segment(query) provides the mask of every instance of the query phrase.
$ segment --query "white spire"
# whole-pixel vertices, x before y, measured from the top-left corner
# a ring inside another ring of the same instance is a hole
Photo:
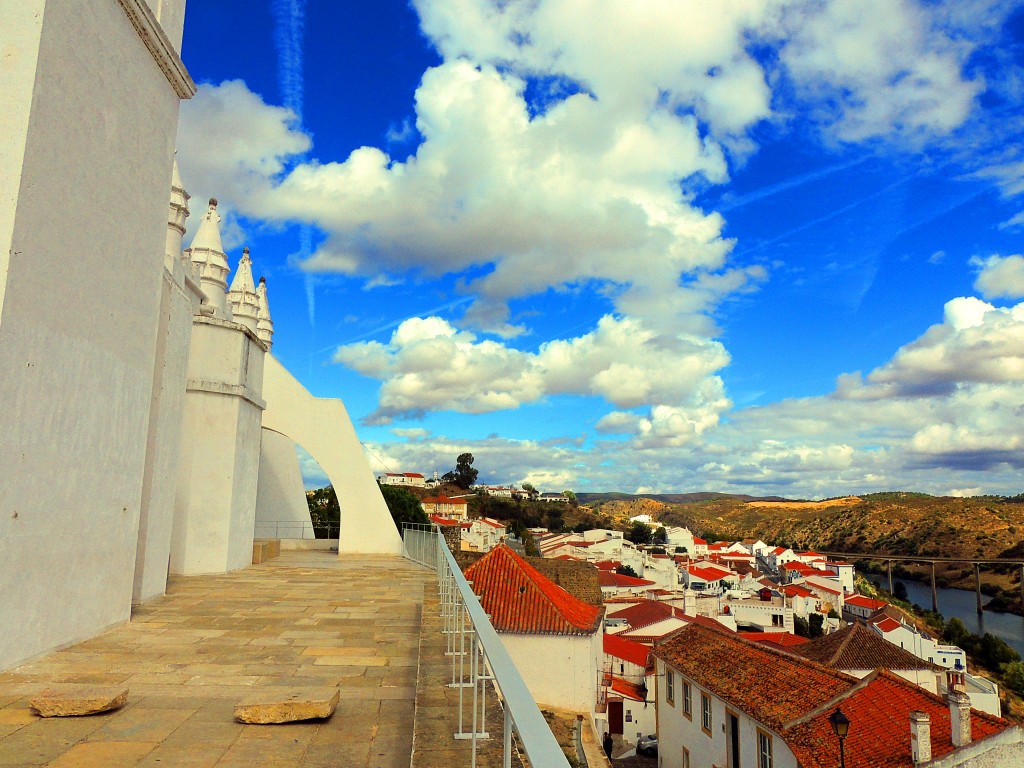
[[[188,202],[190,198],[182,183],[177,163],[175,158],[172,164],[171,192],[169,201],[168,228],[166,239],[165,260],[165,266],[173,275],[175,263],[182,258],[183,239],[185,232],[185,221],[189,215]]]
[[[199,273],[200,283],[209,304],[213,305],[221,318],[228,318],[228,313],[225,298],[226,280],[229,269],[227,258],[222,245],[219,228],[221,218],[217,212],[217,200],[211,197],[208,209],[204,215],[190,247],[186,252]]]
[[[274,331],[274,326],[270,314],[267,293],[266,280],[262,276],[257,287],[257,293],[259,309],[257,320],[257,334],[259,339],[264,342],[269,352],[272,345],[272,339]]]
[[[233,320],[249,328],[253,333],[257,333],[257,320],[260,308],[259,301],[253,281],[249,249],[245,247],[227,296],[232,308]]]

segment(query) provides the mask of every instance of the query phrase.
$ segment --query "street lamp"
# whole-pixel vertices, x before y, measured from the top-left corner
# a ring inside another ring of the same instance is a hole
[[[828,718],[834,732],[839,739],[840,749],[840,768],[845,768],[844,741],[848,734],[851,721],[845,715],[838,706],[835,711]]]

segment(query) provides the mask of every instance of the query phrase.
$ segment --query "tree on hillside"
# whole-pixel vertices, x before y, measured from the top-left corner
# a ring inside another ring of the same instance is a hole
[[[535,499],[540,495],[536,488],[532,484],[528,483],[522,483],[522,489],[526,492],[529,499]]]
[[[429,520],[420,503],[419,499],[408,490],[397,486],[385,485],[379,487],[397,527],[401,530],[403,523],[413,523],[428,524]]]
[[[445,482],[453,483],[464,489],[468,489],[476,482],[478,475],[478,470],[472,467],[474,460],[473,454],[469,453],[463,453],[458,456],[454,470],[444,474],[442,478]]]
[[[650,543],[652,535],[652,531],[651,527],[644,523],[639,521],[635,521],[624,535],[626,539],[635,544],[641,545],[645,545]]]
[[[659,526],[654,532],[652,538],[652,543],[662,545],[667,544],[667,532],[664,526]]]
[[[627,564],[620,564],[615,570],[616,574],[623,575],[635,578],[640,578],[636,572],[632,567]]]

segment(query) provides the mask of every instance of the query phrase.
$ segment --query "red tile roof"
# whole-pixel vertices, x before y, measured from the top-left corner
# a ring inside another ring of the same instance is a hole
[[[542,634],[593,634],[601,625],[601,608],[584,602],[558,586],[505,545],[499,545],[467,568],[464,572],[498,632]]]
[[[603,643],[604,653],[637,665],[641,667],[646,667],[648,659],[650,648],[635,641],[612,634],[605,633],[603,637]]]
[[[612,676],[610,688],[615,693],[629,698],[636,701],[646,701],[645,691],[642,691],[639,686],[631,682],[622,679],[618,677]]]
[[[695,565],[690,565],[687,569],[690,574],[706,581],[710,582],[719,580],[727,576],[731,575],[731,571],[713,566],[704,567]]]
[[[653,585],[657,582],[616,573],[613,571],[600,570],[599,575],[599,580],[602,587],[636,588]]]
[[[797,584],[789,584],[791,585],[786,585],[780,588],[780,591],[787,596],[810,597],[814,595],[814,593],[807,589]]]
[[[852,595],[845,598],[846,605],[850,605],[874,611],[887,605],[885,601],[871,598],[861,595]]]
[[[693,540],[694,544],[705,544],[707,543],[705,539],[698,537],[693,537]]]
[[[616,560],[603,560],[593,563],[600,570],[615,570],[620,567],[621,567],[622,563]]]
[[[695,623],[683,629],[670,639],[655,646],[653,654],[701,687],[711,692],[730,705],[739,708],[768,728],[778,731],[785,723],[813,710],[849,689],[857,682],[855,678],[766,646],[747,641],[736,635],[715,631]]]
[[[851,722],[849,734],[845,741],[845,763],[848,768],[912,768],[909,717],[911,711],[923,711],[931,717],[932,760],[938,760],[954,750],[951,738],[949,708],[943,699],[920,688],[885,670],[879,670],[865,678],[866,684],[856,688],[846,697],[835,702]],[[839,746],[828,719],[834,708],[830,706],[806,722],[793,724],[781,733],[802,768],[833,768],[840,763]],[[1011,724],[1006,721],[972,709],[972,739],[977,741],[1006,729]]]
[[[838,631],[817,639],[795,651],[801,656],[840,670],[871,670],[881,668],[893,670],[925,670],[936,671],[941,668],[918,657],[912,653],[886,640],[864,625],[852,624]]]
[[[638,629],[671,617],[682,618],[686,615],[681,610],[665,602],[645,599],[635,605],[609,614],[607,618],[625,619],[631,629]]]
[[[435,497],[422,498],[421,503],[430,504],[430,503],[437,504],[451,504],[467,506],[468,502],[464,499],[458,498],[451,498],[443,495]]]
[[[765,644],[770,647],[787,648],[804,645],[810,643],[809,639],[787,632],[738,632],[739,636],[752,642]]]

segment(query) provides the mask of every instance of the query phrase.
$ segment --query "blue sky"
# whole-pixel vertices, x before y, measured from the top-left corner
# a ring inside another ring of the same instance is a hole
[[[274,352],[315,395],[344,399],[375,471],[447,471],[459,453],[470,450],[485,482],[532,483],[546,490],[678,492],[708,490],[815,497],[898,488],[946,494],[1020,493],[1024,451],[1024,151],[1024,6],[1006,2],[748,0],[724,5],[682,0],[546,0],[513,4],[483,0],[348,3],[224,0],[189,4],[182,54],[200,92],[182,107],[178,157],[196,221],[208,196],[218,197],[233,261],[248,244],[257,273],[266,274],[276,331]],[[306,462],[307,482],[318,483],[317,468]]]

